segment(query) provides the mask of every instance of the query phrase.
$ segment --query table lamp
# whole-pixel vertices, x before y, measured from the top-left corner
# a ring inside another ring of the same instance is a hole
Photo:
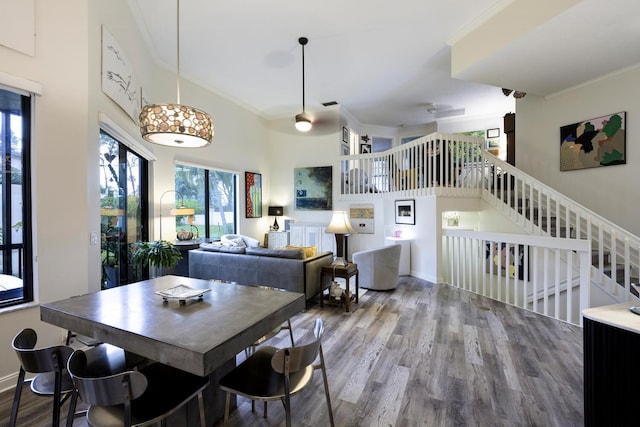
[[[335,266],[345,266],[346,264],[344,257],[344,240],[346,234],[354,234],[355,232],[348,219],[346,211],[334,211],[331,221],[325,230],[326,233],[335,233],[336,243],[336,257],[332,265]]]
[[[283,215],[283,207],[281,206],[269,206],[268,209],[268,215],[270,216],[274,216],[274,223],[272,227],[273,232],[274,231],[278,231],[279,230],[279,226],[277,222],[277,217]]]

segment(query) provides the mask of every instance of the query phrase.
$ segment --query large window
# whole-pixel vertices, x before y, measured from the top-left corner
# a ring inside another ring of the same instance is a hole
[[[148,277],[148,272],[131,262],[131,249],[135,242],[148,240],[148,172],[148,161],[140,156],[106,132],[100,131],[100,154],[101,236],[102,288],[104,289],[134,282]]]
[[[6,90],[0,89],[0,150],[4,160],[0,166],[0,307],[18,304],[33,300],[33,278],[31,224],[30,151],[31,109],[31,97]]]
[[[236,173],[179,164],[175,168],[175,189],[181,195],[185,206],[195,209],[195,217],[176,217],[176,230],[188,230],[193,231],[195,235],[208,241],[218,240],[221,235],[237,233],[237,187],[238,177]]]

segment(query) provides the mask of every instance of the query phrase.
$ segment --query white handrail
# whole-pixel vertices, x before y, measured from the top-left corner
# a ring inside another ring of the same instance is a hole
[[[566,322],[582,325],[581,311],[590,306],[591,258],[591,246],[588,240],[558,238],[552,237],[444,229],[443,234],[443,259],[446,264],[444,271],[445,281],[453,286]],[[579,293],[574,293],[574,286],[578,286]]]
[[[615,301],[637,300],[640,295],[635,285],[640,269],[640,238],[627,231],[484,150],[484,139],[475,137],[435,133],[379,153],[341,156],[338,163],[341,173],[341,199],[346,200],[363,200],[382,197],[386,198],[432,196],[481,197],[533,236],[552,236],[568,240],[577,239],[589,241],[594,252],[592,285],[597,286]],[[568,274],[562,286],[570,291],[573,280]],[[559,263],[572,263],[573,257],[561,255]],[[502,293],[514,291],[499,287],[491,291]],[[551,267],[544,267],[548,270],[559,271]],[[541,256],[549,257],[551,253],[547,252]],[[461,254],[450,254],[458,259]],[[452,261],[444,257],[444,263]],[[552,250],[563,250],[559,246]],[[543,298],[545,307],[548,299]]]

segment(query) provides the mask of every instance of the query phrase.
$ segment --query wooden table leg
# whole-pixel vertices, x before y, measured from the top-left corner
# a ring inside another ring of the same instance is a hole
[[[345,278],[346,286],[344,301],[345,301],[345,308],[346,312],[349,312],[350,303],[349,286],[350,278],[348,274],[345,274]]]

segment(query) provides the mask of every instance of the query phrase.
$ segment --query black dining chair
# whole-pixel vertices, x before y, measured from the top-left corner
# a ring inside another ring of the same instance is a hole
[[[232,394],[243,396],[253,401],[257,400],[265,402],[263,417],[267,418],[267,411],[266,402],[279,400],[283,403],[286,414],[286,426],[291,427],[291,406],[290,397],[300,391],[311,382],[314,370],[318,369],[322,371],[326,400],[329,412],[330,425],[334,427],[334,422],[324,359],[321,343],[321,339],[324,332],[324,326],[321,319],[316,319],[314,327],[314,341],[305,345],[279,349],[269,346],[261,347],[248,358],[222,378],[219,383],[220,389],[226,392],[224,424],[228,425],[230,404]],[[319,355],[319,364],[313,364]]]
[[[74,387],[66,369],[66,364],[74,349],[63,345],[36,348],[37,334],[34,329],[26,328],[19,332],[11,342],[21,364],[14,396],[11,412],[9,426],[13,427],[16,425],[23,386],[29,383],[32,392],[39,396],[53,397],[52,427],[59,426],[61,407],[68,399],[74,395]],[[75,405],[70,405],[68,419],[74,417]],[[32,379],[24,380],[27,372],[36,374]]]
[[[202,393],[209,383],[209,378],[199,376],[156,362],[136,370],[127,370],[113,374],[111,367],[101,365],[101,359],[94,356],[97,347],[85,350],[75,350],[68,361],[67,368],[81,400],[89,405],[86,415],[88,424],[93,427],[120,426],[128,427],[133,426],[139,427],[160,423],[164,424],[166,419],[195,398],[199,400],[199,414],[200,424],[204,425]]]

